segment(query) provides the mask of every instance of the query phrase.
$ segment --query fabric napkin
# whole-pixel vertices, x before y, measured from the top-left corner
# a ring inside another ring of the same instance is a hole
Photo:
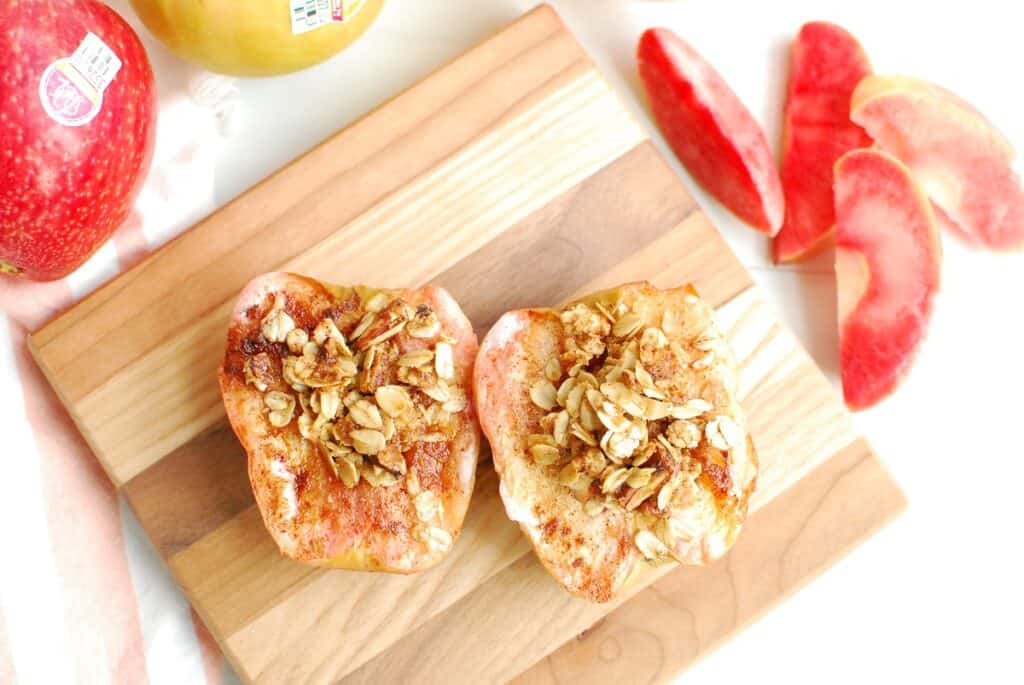
[[[112,0],[108,3],[131,23],[145,43],[156,75],[159,98],[159,122],[153,166],[131,216],[110,242],[73,276],[47,285],[0,277],[0,423],[4,444],[4,477],[0,479],[0,512],[5,528],[5,553],[0,568],[0,683],[222,683],[228,670],[212,638],[190,608],[27,351],[26,335],[214,209],[214,161],[237,115],[237,89],[232,80],[204,73],[174,57],[147,33],[125,0]]]

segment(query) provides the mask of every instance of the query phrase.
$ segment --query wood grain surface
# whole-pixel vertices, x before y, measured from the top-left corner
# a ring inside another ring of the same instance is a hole
[[[653,680],[668,678],[824,568],[902,508],[902,497],[855,430],[835,393],[764,299],[724,242],[553,11],[543,6],[278,172],[33,335],[30,347],[81,430],[189,598],[245,681],[270,683],[389,682],[620,682],[633,672]],[[708,569],[654,568],[613,605],[593,605],[567,596],[543,571],[517,527],[503,513],[493,469],[485,459],[462,536],[442,565],[415,577],[318,570],[282,559],[263,527],[248,485],[244,454],[225,421],[214,372],[223,354],[227,317],[237,293],[250,278],[269,270],[291,270],[336,283],[410,288],[431,281],[450,289],[482,335],[506,309],[554,304],[597,288],[645,278],[663,287],[692,282],[716,308],[741,363],[741,395],[763,463],[752,519],[733,553]],[[583,640],[576,636],[603,619]]]

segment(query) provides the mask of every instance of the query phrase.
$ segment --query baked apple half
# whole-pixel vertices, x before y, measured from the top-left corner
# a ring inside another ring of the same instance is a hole
[[[285,556],[317,566],[414,574],[440,562],[460,532],[474,484],[480,439],[471,398],[472,369],[478,346],[472,327],[454,299],[444,289],[394,290],[327,285],[296,274],[272,273],[254,279],[242,292],[231,319],[226,354],[219,376],[227,417],[248,455],[248,470],[255,498],[266,527]]]
[[[597,603],[610,600],[644,564],[672,561],[700,565],[723,555],[738,536],[758,473],[758,460],[736,397],[736,370],[733,355],[715,323],[713,310],[689,286],[662,291],[647,283],[634,283],[588,296],[561,309],[533,309],[508,312],[494,325],[482,344],[473,379],[482,428],[490,443],[506,511],[529,537],[542,563],[566,590]]]

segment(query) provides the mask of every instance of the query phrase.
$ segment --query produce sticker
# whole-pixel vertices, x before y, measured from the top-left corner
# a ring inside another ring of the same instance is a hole
[[[71,57],[59,59],[48,66],[40,79],[39,96],[44,109],[49,117],[64,126],[75,127],[86,125],[96,117],[102,108],[103,94],[122,67],[122,62],[109,47],[98,36],[89,32]]]
[[[346,12],[344,0],[289,0],[291,9],[291,26],[293,35],[300,35],[333,23],[342,23],[359,9],[350,9]]]

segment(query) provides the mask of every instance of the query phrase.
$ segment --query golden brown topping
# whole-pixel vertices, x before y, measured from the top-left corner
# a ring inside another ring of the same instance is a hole
[[[654,561],[668,556],[669,548],[656,531],[668,531],[674,501],[691,502],[698,497],[696,481],[707,455],[713,453],[717,470],[728,473],[723,453],[742,448],[746,439],[744,429],[728,415],[714,415],[713,392],[705,400],[701,370],[714,364],[726,345],[711,327],[691,339],[685,315],[673,310],[649,316],[643,302],[601,302],[573,304],[559,315],[565,335],[563,355],[543,362],[529,387],[530,402],[545,413],[539,420],[540,433],[529,436],[526,448],[533,461],[581,501],[587,514],[596,514],[611,506],[630,513],[638,534],[634,543],[645,557]]]
[[[264,351],[245,362],[245,381],[264,394],[268,424],[279,429],[290,425],[299,407],[297,429],[300,435],[316,445],[339,480],[350,488],[364,481],[373,487],[389,487],[399,483],[408,470],[404,453],[417,444],[444,442],[455,436],[452,415],[467,410],[467,395],[457,386],[453,341],[441,335],[438,317],[427,304],[416,309],[384,292],[377,292],[345,319],[323,318],[310,328],[297,327],[294,319],[278,305],[261,320],[260,331],[267,343],[285,343],[281,349],[281,376],[296,394],[270,389],[275,382],[271,356]],[[439,338],[431,347],[399,353],[413,339]],[[429,533],[432,545],[446,545],[439,533]],[[357,321],[347,340],[338,325],[350,326]]]

